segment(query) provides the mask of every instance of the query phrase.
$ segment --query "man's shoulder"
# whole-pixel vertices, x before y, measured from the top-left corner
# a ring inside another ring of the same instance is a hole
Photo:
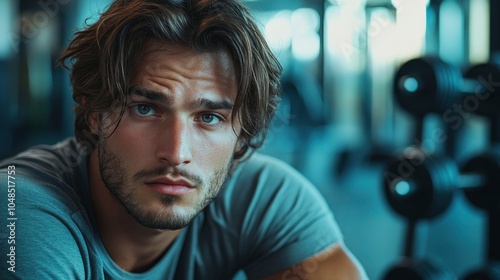
[[[0,160],[0,169],[4,169],[8,166],[16,165],[16,168],[21,169],[28,169],[48,171],[51,169],[58,170],[64,169],[63,171],[79,166],[88,154],[88,150],[77,142],[75,138],[68,138],[53,145],[47,145],[45,144],[34,146],[18,154],[6,159]]]
[[[0,180],[9,180],[9,188],[0,188],[0,196],[10,198],[9,207],[0,208],[0,217],[14,217],[15,227],[15,234],[20,237],[15,240],[15,253],[24,258],[18,257],[16,272],[21,278],[32,278],[34,274],[30,268],[34,269],[40,278],[65,279],[73,277],[90,273],[90,264],[94,267],[98,264],[89,247],[87,240],[92,240],[92,229],[85,209],[80,190],[86,176],[84,169],[79,170],[83,164],[82,157],[74,140],[69,139],[54,145],[42,145],[31,148],[13,157],[0,161]],[[47,262],[47,256],[58,256],[50,262]],[[4,250],[6,246],[2,240],[0,249]]]
[[[70,177],[85,164],[87,154],[88,150],[77,142],[75,138],[69,138],[53,145],[40,145],[34,146],[14,156],[0,161],[0,170],[6,169],[10,166],[15,168],[18,176],[22,176],[29,180],[51,177]]]
[[[270,194],[276,191],[286,189],[292,192],[300,192],[306,190],[308,191],[316,189],[309,180],[293,167],[289,164],[282,160],[265,154],[256,153],[248,159],[239,164],[226,184],[227,188],[236,187],[239,193],[246,192],[262,192]]]
[[[19,198],[25,202],[30,202],[33,206],[48,207],[59,205],[74,210],[79,209],[81,200],[81,188],[87,182],[86,167],[86,153],[74,138],[70,138],[53,145],[38,145],[10,158],[0,161],[0,173],[2,177],[9,173],[11,178],[15,178],[16,184],[16,191]],[[46,201],[54,201],[49,205]]]
[[[218,198],[218,202],[225,201],[221,205],[231,205],[232,210],[239,212],[242,208],[245,211],[256,210],[267,207],[271,205],[283,205],[295,200],[292,198],[302,197],[302,201],[308,200],[313,201],[317,199],[321,196],[317,188],[304,176],[289,164],[277,158],[264,154],[256,153],[246,160],[240,163],[225,183],[224,188]]]
[[[330,209],[320,192],[309,180],[290,165],[279,159],[263,154],[254,154],[252,157],[240,163],[226,183],[222,192],[215,202],[208,207],[208,212],[205,218],[212,225],[220,223],[221,227],[204,227],[208,230],[214,231],[223,236],[229,247],[228,251],[238,248],[237,252],[241,254],[237,259],[243,260],[246,272],[253,279],[265,276],[304,260],[316,254],[342,238]],[[213,236],[205,233],[204,236]]]
[[[260,153],[255,153],[248,159],[240,164],[237,169],[239,172],[239,176],[253,177],[252,176],[268,180],[279,180],[284,177],[296,179],[300,180],[302,184],[306,181],[305,177],[289,164],[282,160],[272,156]]]

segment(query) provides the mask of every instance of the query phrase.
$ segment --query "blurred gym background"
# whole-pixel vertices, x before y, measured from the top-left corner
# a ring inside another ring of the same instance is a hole
[[[389,199],[399,199],[416,211],[425,203],[404,198],[416,188],[411,181],[391,179],[413,175],[412,169],[428,167],[427,162],[396,167],[396,174],[388,172],[387,161],[395,157],[401,161],[410,146],[424,147],[432,156],[442,154],[458,168],[479,152],[492,149],[497,117],[493,113],[475,114],[477,107],[498,100],[480,99],[464,101],[456,98],[433,111],[432,100],[413,105],[419,113],[400,105],[396,97],[397,89],[415,97],[429,89],[416,72],[435,73],[412,68],[400,81],[395,80],[399,69],[411,59],[431,56],[429,69],[437,69],[437,88],[446,87],[439,82],[452,79],[453,89],[448,95],[464,90],[469,81],[460,78],[471,66],[493,62],[500,47],[500,1],[485,0],[247,0],[269,42],[285,69],[283,76],[283,99],[262,152],[273,155],[290,163],[312,181],[324,195],[333,210],[345,236],[345,242],[362,263],[371,279],[384,279],[405,253],[410,260],[424,260],[460,279],[471,272],[485,266],[492,257],[491,242],[488,238],[489,212],[474,206],[458,188],[440,198],[432,195],[433,214],[409,218],[390,205]],[[43,143],[51,144],[73,134],[73,104],[67,71],[54,67],[58,55],[77,29],[94,21],[111,0],[1,0],[0,5],[0,140],[0,159],[6,158],[32,145]],[[500,80],[498,74],[480,76],[483,87],[496,89]],[[428,275],[443,275],[420,263],[416,270],[427,270]],[[457,170],[446,175],[434,175],[452,178],[451,186],[460,177]],[[453,79],[443,73],[451,69],[460,71]],[[429,131],[443,132],[433,137]]]

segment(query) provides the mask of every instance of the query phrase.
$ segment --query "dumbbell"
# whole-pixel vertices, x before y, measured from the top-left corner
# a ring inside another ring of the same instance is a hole
[[[425,259],[421,260],[413,260],[409,258],[403,258],[402,260],[385,273],[384,280],[451,280],[456,278],[447,270]]]
[[[437,216],[445,211],[452,200],[455,181],[453,177],[458,171],[458,167],[450,160],[444,157],[431,156],[422,149],[417,147],[408,147],[402,155],[394,159],[387,164],[383,186],[386,200],[395,212],[407,219],[408,223],[408,229],[405,243],[404,256],[385,273],[384,280],[410,279],[415,280],[450,280],[455,278],[446,268],[428,260],[416,258],[413,252],[416,226],[417,221],[423,219],[430,219]],[[471,177],[466,180],[475,179]]]
[[[449,109],[456,103],[478,102],[488,99],[488,102],[482,102],[478,108],[476,113],[486,115],[491,115],[498,114],[498,107],[500,100],[500,66],[494,63],[490,63],[477,65],[469,69],[463,77],[459,68],[444,61],[436,57],[427,56],[410,60],[402,65],[397,72],[394,81],[394,92],[396,99],[403,109],[417,116],[422,116],[428,113],[442,113]],[[470,100],[464,100],[464,98],[470,98]]]
[[[454,161],[444,156],[426,154],[424,150],[412,147],[407,149],[402,155],[388,164],[384,176],[384,192],[389,205],[399,214],[410,219],[430,219],[442,213],[448,206],[453,196],[454,192],[458,189],[462,190],[469,201],[477,207],[484,210],[500,212],[500,152],[494,150],[474,156],[459,169]]]
[[[461,173],[468,174],[482,174],[484,179],[479,187],[469,184],[469,187],[462,189],[466,197],[471,204],[480,209],[493,213],[500,213],[500,150],[497,148],[477,155],[469,159],[461,168]]]
[[[413,251],[417,221],[423,219],[430,219],[444,212],[451,202],[454,182],[452,175],[457,172],[457,167],[451,161],[444,157],[431,156],[418,147],[411,147],[406,149],[402,155],[389,162],[384,173],[384,191],[387,201],[394,211],[406,218],[408,223],[403,257],[385,273],[384,280],[410,279],[417,280],[446,280],[455,278],[447,269],[428,260],[417,258]]]
[[[500,104],[500,62],[488,62],[490,63],[476,65],[468,69],[464,76],[466,81],[474,81],[469,84],[469,89],[474,85],[474,96],[467,97],[463,100],[463,104],[471,108],[477,108],[474,112],[475,114],[492,117],[500,114],[499,108]]]
[[[471,188],[464,190],[466,197],[471,204],[480,209],[487,212],[487,243],[487,263],[482,267],[468,274],[462,279],[467,280],[500,280],[500,171],[500,151],[497,149],[486,153],[477,155],[472,158],[461,168],[461,172],[483,172],[491,174],[482,188]]]
[[[500,262],[491,262],[485,267],[471,273],[470,273],[463,278],[465,280],[499,280],[500,278]]]
[[[500,173],[500,169],[494,172],[472,169],[477,172],[469,172],[466,168],[462,174],[454,161],[444,156],[432,155],[428,154],[422,149],[415,147],[410,147],[399,157],[389,162],[385,169],[383,186],[385,197],[388,203],[395,212],[408,219],[413,221],[421,219],[430,219],[439,215],[445,211],[451,203],[454,193],[457,188],[467,189],[476,187],[481,190],[485,181],[492,177],[497,177]]]
[[[388,163],[384,177],[384,191],[386,199],[393,210],[409,220],[410,224],[420,219],[430,219],[444,212],[449,205],[456,190],[462,190],[469,201],[477,207],[486,210],[490,213],[500,213],[500,154],[497,149],[473,157],[460,168],[451,160],[446,157],[426,154],[421,148],[407,148],[401,156]],[[409,279],[418,275],[423,277],[411,279],[449,279],[439,275],[449,275],[446,270],[425,260],[408,262],[408,257],[395,266],[387,273],[387,277],[402,274],[410,278],[403,277],[399,279]],[[500,249],[494,238],[498,238],[498,226],[490,225],[489,258],[497,261],[500,256]],[[493,275],[496,271],[491,264],[470,274],[474,277],[481,275]],[[469,279],[497,279],[497,278],[465,278]],[[495,215],[490,222],[498,220]],[[384,278],[387,280],[396,278]]]

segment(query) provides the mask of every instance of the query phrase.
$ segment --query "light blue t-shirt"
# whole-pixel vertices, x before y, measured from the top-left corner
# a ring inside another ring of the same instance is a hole
[[[304,177],[283,162],[264,155],[256,154],[238,165],[232,175],[226,181],[219,195],[182,231],[162,257],[151,269],[143,273],[129,273],[118,267],[108,255],[95,228],[95,223],[92,219],[87,173],[87,152],[73,137],[53,146],[41,146],[35,147],[15,157],[0,162],[0,219],[2,223],[0,234],[0,256],[1,264],[0,279],[216,279],[231,279],[238,273],[244,272],[249,279],[257,279],[275,273],[302,261],[341,241],[341,235],[333,216],[323,197]]]

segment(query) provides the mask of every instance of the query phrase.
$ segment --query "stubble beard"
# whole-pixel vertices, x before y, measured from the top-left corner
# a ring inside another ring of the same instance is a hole
[[[139,223],[144,226],[150,228],[166,230],[176,230],[184,228],[217,196],[232,167],[233,162],[231,159],[225,167],[215,170],[210,179],[206,182],[198,176],[179,170],[174,174],[183,176],[193,182],[199,190],[207,190],[204,195],[196,204],[192,205],[190,210],[183,213],[174,213],[173,208],[178,201],[182,199],[181,197],[158,194],[158,198],[164,206],[173,211],[166,211],[158,212],[146,210],[144,206],[138,203],[134,194],[134,190],[133,186],[127,184],[127,173],[122,163],[117,155],[109,151],[106,139],[102,139],[98,147],[98,156],[100,173],[104,183],[108,189],[124,207],[129,214]],[[169,167],[162,167],[152,170],[141,170],[134,175],[134,178],[165,175],[169,172]]]

